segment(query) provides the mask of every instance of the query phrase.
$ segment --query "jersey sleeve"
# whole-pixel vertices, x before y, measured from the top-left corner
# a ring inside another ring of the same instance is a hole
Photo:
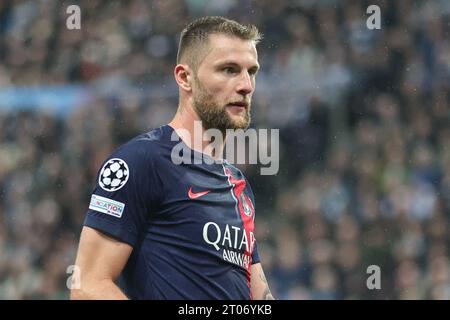
[[[150,144],[142,142],[130,142],[115,151],[103,164],[97,175],[95,188],[91,196],[89,207],[85,218],[84,225],[100,231],[134,247],[150,213],[157,203],[157,194],[158,189],[155,185],[155,180],[153,164],[149,155]]]

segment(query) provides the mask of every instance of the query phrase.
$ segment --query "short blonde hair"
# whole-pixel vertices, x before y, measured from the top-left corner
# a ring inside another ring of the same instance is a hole
[[[246,25],[241,24],[233,20],[218,16],[208,16],[197,19],[188,24],[184,30],[181,33],[177,56],[177,64],[181,63],[182,59],[187,59],[187,63],[193,68],[196,69],[198,62],[198,57],[201,56],[198,52],[198,50],[203,49],[208,40],[209,35],[214,34],[221,34],[234,36],[244,40],[254,41],[255,45],[262,39],[262,35],[259,31],[256,26],[250,24]]]

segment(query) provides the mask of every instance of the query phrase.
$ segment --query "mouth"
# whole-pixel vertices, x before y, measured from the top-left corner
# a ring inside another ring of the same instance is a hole
[[[232,107],[232,108],[245,110],[248,109],[249,105],[248,103],[243,101],[238,101],[240,102],[234,102],[227,104],[227,107]]]

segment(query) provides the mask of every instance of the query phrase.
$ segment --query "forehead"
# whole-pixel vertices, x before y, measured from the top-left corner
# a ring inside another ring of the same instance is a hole
[[[241,39],[237,37],[223,34],[213,34],[209,36],[208,49],[205,57],[202,63],[211,64],[219,64],[222,62],[233,62],[244,65],[257,65],[257,50],[254,41]]]

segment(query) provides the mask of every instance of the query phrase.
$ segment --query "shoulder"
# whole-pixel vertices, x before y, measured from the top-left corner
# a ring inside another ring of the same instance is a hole
[[[98,173],[98,183],[103,190],[110,192],[116,191],[127,185],[128,187],[123,189],[129,189],[130,185],[141,186],[148,185],[152,179],[147,178],[153,177],[155,160],[160,153],[162,146],[163,129],[160,127],[135,137],[117,148],[104,160]]]
[[[122,152],[127,151],[131,151],[150,152],[159,146],[164,140],[165,133],[164,126],[162,126],[141,134],[135,137],[124,144],[117,149],[118,151],[121,150]]]
[[[158,154],[161,147],[163,143],[163,136],[164,132],[163,127],[158,127],[160,128],[153,129],[145,133],[140,134],[127,142],[118,147],[111,155],[111,157],[123,157],[132,161],[146,161],[152,158],[156,154]]]
[[[112,166],[114,168],[119,166],[133,174],[133,172],[137,173],[141,173],[145,171],[150,170],[154,163],[154,159],[158,156],[163,145],[163,135],[164,131],[162,126],[137,136],[115,149],[104,161],[101,169],[102,171]]]

